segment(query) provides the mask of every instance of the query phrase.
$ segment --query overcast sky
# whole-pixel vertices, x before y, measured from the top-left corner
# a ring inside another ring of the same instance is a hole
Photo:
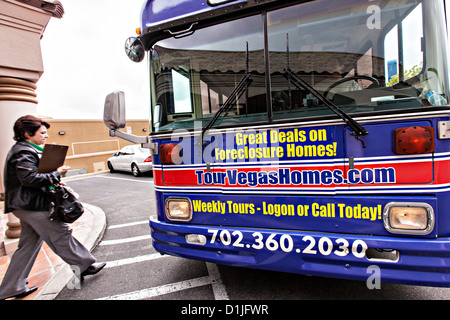
[[[146,59],[140,63],[134,63],[125,56],[124,45],[126,39],[131,36],[135,36],[135,29],[140,26],[140,12],[145,0],[60,0],[64,6],[65,14],[62,19],[51,18],[41,42],[44,65],[44,73],[39,81],[37,90],[39,103],[37,109],[39,115],[52,117],[56,119],[102,119],[104,102],[106,95],[116,90],[120,90],[125,92],[128,119],[147,119],[149,112],[149,84]]]
[[[128,59],[124,50],[124,43],[129,36],[136,36],[135,29],[140,26],[140,12],[145,0],[60,0],[64,7],[65,15],[61,20],[54,18],[50,20],[41,42],[44,67],[44,73],[38,83],[38,115],[47,116],[57,119],[102,119],[104,102],[107,94],[116,90],[125,91],[128,119],[148,119],[149,109],[149,84],[146,59],[140,63],[135,63]]]

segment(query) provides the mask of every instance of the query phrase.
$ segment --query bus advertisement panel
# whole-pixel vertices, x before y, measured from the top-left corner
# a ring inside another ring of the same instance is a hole
[[[143,8],[141,35],[127,40],[127,52],[133,61],[142,61],[147,52],[151,92],[151,132],[144,146],[152,149],[157,211],[150,224],[154,247],[161,253],[227,265],[366,281],[373,266],[379,267],[381,280],[386,282],[450,287],[450,212],[447,204],[450,199],[450,121],[447,38],[444,0],[426,0],[362,1],[358,0],[260,1],[187,0],[174,3],[161,0],[148,0]]]

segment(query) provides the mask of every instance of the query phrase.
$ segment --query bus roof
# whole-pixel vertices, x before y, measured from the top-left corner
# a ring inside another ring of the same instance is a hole
[[[285,1],[275,0],[228,0],[147,0],[143,6],[141,26],[143,34],[143,39],[145,43],[151,42],[167,33],[165,30],[175,31],[184,30],[189,30],[196,22],[215,19],[220,16],[228,15],[238,12],[244,12],[253,8],[271,4],[275,2],[282,3],[292,1],[292,0]],[[310,0],[297,0],[296,2],[312,1]]]
[[[199,0],[148,0],[145,4],[142,13],[142,25],[143,29],[166,23],[168,22],[186,18],[208,12],[239,3],[245,3],[249,1],[245,0]],[[217,3],[222,1],[222,4],[213,5],[210,3]]]

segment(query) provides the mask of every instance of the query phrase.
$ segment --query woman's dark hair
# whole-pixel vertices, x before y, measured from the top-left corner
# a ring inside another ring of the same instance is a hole
[[[50,128],[50,124],[43,120],[37,117],[31,115],[27,115],[20,118],[15,122],[14,127],[14,141],[22,141],[26,140],[25,132],[30,136],[34,136],[37,131],[44,125],[47,129]]]

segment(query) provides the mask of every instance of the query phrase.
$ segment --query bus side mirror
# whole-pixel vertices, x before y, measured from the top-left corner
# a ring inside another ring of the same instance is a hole
[[[112,137],[117,137],[133,143],[134,144],[148,144],[148,136],[138,136],[128,133],[120,131],[118,130],[125,128],[126,123],[125,108],[125,101],[124,92],[117,91],[110,94],[106,97],[104,109],[104,118],[103,120],[105,124],[109,129],[109,135]]]
[[[154,109],[154,113],[153,117],[154,117],[153,123],[154,125],[155,131],[158,131],[162,120],[162,106],[161,104],[157,104]]]
[[[104,109],[104,116],[103,120],[105,124],[108,128],[112,130],[116,130],[124,128],[126,124],[125,107],[125,101],[124,92],[120,91],[117,91],[110,94],[106,97]]]
[[[125,47],[125,51],[127,55],[130,59],[131,60],[135,62],[140,62],[144,59],[145,55],[145,49],[143,44],[140,39],[139,39],[135,37],[131,37],[126,40]]]

